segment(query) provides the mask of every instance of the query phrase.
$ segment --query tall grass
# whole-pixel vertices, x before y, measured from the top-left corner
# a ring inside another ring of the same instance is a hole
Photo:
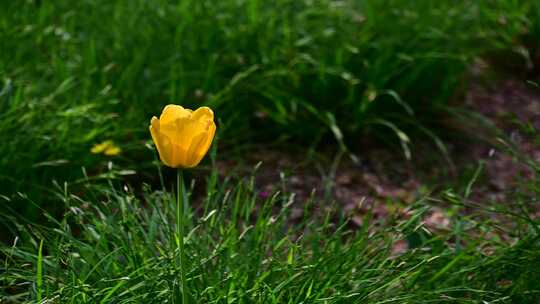
[[[435,113],[464,87],[464,72],[473,59],[488,50],[511,48],[514,37],[529,25],[524,14],[529,6],[515,1],[472,2],[468,1],[407,2],[399,1],[310,1],[282,0],[270,2],[258,1],[146,1],[62,0],[58,1],[22,1],[2,2],[0,13],[0,72],[2,76],[0,92],[0,142],[0,193],[14,200],[16,191],[32,191],[34,196],[47,194],[51,179],[70,180],[79,174],[81,165],[88,168],[87,174],[94,174],[103,160],[88,153],[93,144],[109,138],[115,139],[126,152],[116,161],[127,165],[148,164],[148,152],[141,153],[142,141],[147,140],[147,120],[167,103],[174,102],[193,107],[204,104],[214,107],[221,122],[223,144],[230,147],[263,141],[277,142],[292,139],[296,142],[315,144],[330,134],[331,117],[335,117],[335,125],[347,135],[348,144],[355,144],[359,131],[376,128],[378,134],[404,140],[403,131],[420,130],[419,125],[438,121]]]
[[[538,208],[537,195],[540,191],[537,181],[528,184],[512,203],[523,207],[524,212],[504,205],[491,206],[485,202],[475,203],[459,192],[450,190],[440,197],[423,197],[405,210],[381,221],[368,214],[363,216],[361,228],[354,226],[339,208],[330,208],[328,202],[314,198],[297,203],[293,194],[276,192],[269,198],[261,197],[252,179],[237,181],[227,179],[219,182],[209,182],[204,195],[189,208],[186,241],[187,263],[187,282],[195,303],[421,303],[443,302],[464,303],[536,303],[540,298],[538,266],[540,268],[539,241],[540,223],[525,208]],[[176,258],[178,254],[174,238],[176,205],[170,192],[145,187],[141,193],[111,181],[102,185],[87,182],[85,198],[69,191],[69,184],[58,185],[55,196],[64,206],[61,221],[50,215],[48,227],[30,223],[23,218],[3,213],[17,237],[12,244],[1,245],[0,298],[1,303],[34,303],[42,301],[64,303],[174,303],[179,297],[174,286],[180,275]],[[424,220],[434,206],[448,205],[449,228],[429,227]],[[305,211],[299,219],[291,219],[292,205],[301,203]],[[399,242],[406,245],[406,250],[396,247]]]
[[[167,186],[171,182],[153,167],[147,127],[149,118],[171,101],[191,107],[212,105],[220,121],[220,142],[227,149],[266,141],[318,145],[332,133],[341,144],[353,145],[366,130],[401,140],[405,150],[414,131],[433,134],[423,126],[437,123],[444,108],[466,88],[466,70],[476,57],[495,51],[516,50],[516,38],[540,39],[538,6],[525,1],[400,1],[396,0],[334,1],[326,0],[165,1],[123,0],[37,1],[3,1],[0,6],[0,237],[15,236],[10,244],[0,243],[0,303],[175,303],[180,297],[177,287],[180,274],[174,237],[177,207]],[[267,197],[260,194],[252,178],[218,180],[215,161],[207,181],[192,184],[186,232],[187,277],[192,299],[204,303],[418,303],[447,302],[470,303],[539,303],[540,223],[536,215],[540,193],[538,164],[516,153],[516,159],[524,160],[534,177],[519,184],[505,203],[474,202],[469,196],[481,171],[477,170],[461,190],[456,188],[422,197],[408,207],[381,220],[366,214],[358,227],[330,196],[299,201],[284,188]],[[124,150],[114,158],[89,153],[93,145],[110,138]],[[424,220],[435,208],[445,207],[448,227],[429,227]],[[292,216],[293,206],[303,208],[302,217]]]

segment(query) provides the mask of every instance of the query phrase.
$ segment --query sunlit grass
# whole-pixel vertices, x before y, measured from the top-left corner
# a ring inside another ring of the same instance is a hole
[[[192,297],[199,303],[414,303],[442,302],[478,303],[482,301],[508,303],[533,303],[540,298],[537,269],[540,265],[539,246],[539,222],[527,213],[503,206],[476,205],[457,193],[449,191],[438,199],[423,198],[409,207],[406,215],[390,216],[383,226],[368,214],[363,217],[363,225],[355,228],[338,208],[328,208],[328,202],[316,198],[296,203],[293,194],[276,192],[268,198],[262,198],[251,179],[236,181],[227,179],[217,182],[209,182],[204,195],[198,198],[188,211],[186,250],[188,259],[187,278]],[[0,301],[7,303],[29,303],[40,299],[63,303],[173,303],[178,297],[174,287],[179,277],[179,268],[175,261],[178,251],[174,240],[176,207],[172,193],[146,187],[140,192],[112,181],[99,186],[94,183],[87,183],[84,198],[70,192],[68,184],[56,190],[57,198],[64,206],[61,220],[48,215],[47,227],[26,222],[23,218],[8,216],[10,228],[17,236],[13,244],[3,245],[0,278]],[[470,211],[454,212],[450,219],[453,229],[439,230],[427,226],[422,219],[435,207],[443,204],[456,211],[466,205]],[[291,206],[297,203],[304,205],[302,220],[290,220]],[[538,202],[516,195],[515,205],[536,206]],[[538,185],[532,182],[528,191],[540,191]],[[405,251],[395,246],[405,241]]]

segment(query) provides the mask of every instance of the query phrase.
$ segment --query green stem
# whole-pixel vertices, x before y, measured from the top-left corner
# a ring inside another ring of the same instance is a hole
[[[187,283],[185,275],[185,265],[184,240],[184,206],[187,205],[187,197],[185,194],[185,189],[182,169],[178,169],[177,172],[177,215],[177,237],[180,254],[179,260],[180,262],[181,280],[181,284],[182,304],[188,304],[187,296],[188,292]]]

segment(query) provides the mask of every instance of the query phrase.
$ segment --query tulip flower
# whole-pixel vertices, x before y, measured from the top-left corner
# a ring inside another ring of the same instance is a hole
[[[167,105],[163,110],[159,119],[154,116],[151,120],[151,124],[149,128],[154,142],[157,148],[161,161],[166,165],[173,168],[191,168],[198,165],[207,152],[211,144],[215,134],[216,126],[214,122],[214,115],[211,109],[207,107],[201,107],[194,111],[182,107],[178,105]]]
[[[177,288],[181,290],[182,298],[182,303],[188,303],[188,294],[187,281],[185,275],[184,232],[184,208],[188,205],[183,176],[182,169],[192,168],[198,165],[207,152],[213,140],[215,134],[216,128],[214,121],[214,115],[211,109],[207,107],[201,107],[194,111],[182,107],[178,105],[167,105],[163,110],[160,118],[152,117],[149,129],[153,140],[157,148],[160,159],[166,165],[173,168],[177,168],[177,210],[176,241],[179,251],[179,262],[177,266],[180,268],[181,286],[177,284]]]

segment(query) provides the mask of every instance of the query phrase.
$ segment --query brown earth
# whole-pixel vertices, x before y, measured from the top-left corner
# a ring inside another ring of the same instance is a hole
[[[445,195],[449,193],[445,187],[452,187],[452,192],[463,197],[467,195],[471,205],[497,203],[511,204],[515,192],[524,182],[532,179],[534,172],[524,164],[524,160],[540,161],[540,142],[537,134],[529,131],[533,129],[540,130],[540,90],[533,83],[516,79],[490,79],[477,77],[469,87],[460,105],[462,115],[453,115],[443,124],[456,136],[444,141],[448,154],[437,151],[433,144],[421,144],[414,148],[412,160],[406,160],[400,151],[391,151],[387,148],[371,147],[357,155],[359,161],[354,161],[346,155],[335,155],[334,159],[319,155],[293,154],[289,151],[283,153],[277,149],[263,149],[249,153],[241,161],[229,160],[217,163],[221,174],[225,176],[235,172],[242,176],[249,175],[257,163],[261,162],[256,174],[259,194],[263,199],[278,190],[294,194],[297,203],[292,205],[291,220],[303,217],[303,204],[312,194],[322,199],[327,205],[322,207],[344,212],[354,225],[361,225],[364,213],[371,212],[376,220],[384,221],[390,215],[407,216],[409,204],[426,195],[442,198],[424,218],[424,224],[434,229],[448,229],[450,224],[446,210]],[[477,170],[479,174],[469,195],[464,192]],[[468,114],[479,113],[482,117]]]

